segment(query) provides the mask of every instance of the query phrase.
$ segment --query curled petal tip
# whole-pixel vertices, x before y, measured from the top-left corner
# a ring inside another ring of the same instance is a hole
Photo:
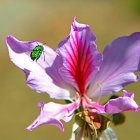
[[[32,129],[26,128],[25,130],[33,131],[32,130]]]
[[[6,37],[6,40],[12,37],[13,36],[9,35]]]
[[[73,21],[72,26],[71,26],[74,31],[77,30],[76,22],[76,18],[75,16]]]
[[[6,41],[7,46],[9,42],[13,37],[10,35],[8,35],[5,41]]]
[[[42,108],[44,106],[44,102],[40,102],[39,101],[38,106]]]
[[[84,29],[90,28],[89,27],[89,26],[85,24],[78,23],[76,20],[76,18],[75,16],[73,22],[71,26],[72,31],[78,31],[79,32],[83,30]]]
[[[76,15],[73,20],[74,21],[76,21]]]
[[[139,109],[139,106],[138,106],[135,111],[137,113]]]
[[[13,43],[13,40],[18,40],[16,38],[11,35],[8,35],[5,41],[6,41],[6,44],[8,44],[12,41]]]

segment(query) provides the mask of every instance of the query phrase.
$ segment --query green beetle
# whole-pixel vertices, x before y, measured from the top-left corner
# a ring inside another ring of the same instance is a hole
[[[40,57],[41,56],[44,49],[44,47],[40,45],[37,45],[32,51],[30,54],[30,56],[33,61],[36,60],[37,61]]]

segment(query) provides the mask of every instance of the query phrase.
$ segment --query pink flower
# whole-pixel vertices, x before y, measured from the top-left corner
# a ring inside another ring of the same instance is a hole
[[[97,113],[118,113],[123,111],[132,110],[137,112],[139,108],[134,99],[134,94],[123,91],[125,96],[112,99],[104,105],[99,105],[99,102],[102,96],[114,93],[119,91],[128,84],[138,81],[139,76],[138,76],[133,73],[140,70],[140,33],[135,33],[129,36],[119,38],[108,44],[102,55],[97,49],[96,42],[96,38],[88,25],[78,23],[74,17],[69,36],[60,42],[56,50],[56,51],[45,45],[36,40],[35,41],[27,42],[18,41],[18,40],[11,36],[7,36],[6,42],[8,49],[10,58],[13,63],[25,72],[27,85],[31,88],[37,91],[38,93],[45,92],[49,94],[51,98],[67,100],[71,100],[72,103],[64,105],[51,102],[46,104],[42,103],[38,103],[41,109],[40,113],[37,118],[26,130],[31,130],[42,124],[48,124],[58,126],[63,132],[64,130],[63,124],[59,120],[63,120],[66,122],[70,121],[73,115],[75,110],[82,106],[86,110]],[[34,48],[39,45],[45,47],[41,55],[37,61],[33,61],[30,55]],[[94,102],[91,99],[98,96],[98,100]]]

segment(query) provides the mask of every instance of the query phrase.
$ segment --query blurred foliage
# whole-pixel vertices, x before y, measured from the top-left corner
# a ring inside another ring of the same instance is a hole
[[[18,69],[10,60],[8,54],[7,48],[5,44],[5,39],[9,34],[15,36],[20,40],[29,41],[37,39],[43,43],[45,43],[53,48],[56,48],[59,42],[68,35],[70,30],[70,26],[73,20],[74,16],[76,16],[79,23],[84,23],[89,25],[94,33],[97,37],[97,42],[98,48],[101,52],[105,46],[114,39],[120,36],[130,35],[131,33],[140,31],[140,4],[139,0],[92,0],[73,0],[69,1],[63,0],[58,1],[56,0],[4,0],[6,1],[0,0],[0,46],[1,50],[0,57],[0,87],[1,91],[0,98],[0,107],[1,113],[0,118],[1,122],[0,129],[0,139],[5,140],[23,140],[54,139],[52,140],[58,139],[61,135],[61,140],[65,140],[70,139],[73,120],[68,123],[64,123],[65,129],[64,133],[60,131],[57,127],[53,126],[45,125],[37,128],[31,132],[25,131],[24,130],[37,116],[39,112],[39,107],[36,106],[39,101],[50,102],[48,101],[60,102],[64,103],[64,102],[51,99],[49,97],[47,94],[39,94],[27,87],[25,80],[25,76],[23,72]],[[127,120],[124,125],[112,128],[116,131],[119,140],[125,139],[130,140],[134,138],[139,140],[139,128],[138,124],[140,123],[140,113],[126,112]],[[130,85],[125,88],[129,92],[135,92],[135,99],[140,106],[140,93],[139,95],[140,85],[139,87],[140,82]],[[118,93],[122,95],[122,92]],[[107,97],[103,97],[104,100]]]

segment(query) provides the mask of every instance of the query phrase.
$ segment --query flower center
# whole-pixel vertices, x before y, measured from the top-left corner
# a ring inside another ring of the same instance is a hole
[[[77,100],[81,101],[80,102],[80,106],[82,106],[85,111],[98,112],[102,112],[104,107],[104,106],[99,105],[100,99],[101,101],[102,92],[101,87],[101,83],[99,82],[97,82],[98,87],[99,85],[100,91],[99,96],[96,102],[94,102],[90,99],[84,94],[82,95],[77,92],[76,93]]]

